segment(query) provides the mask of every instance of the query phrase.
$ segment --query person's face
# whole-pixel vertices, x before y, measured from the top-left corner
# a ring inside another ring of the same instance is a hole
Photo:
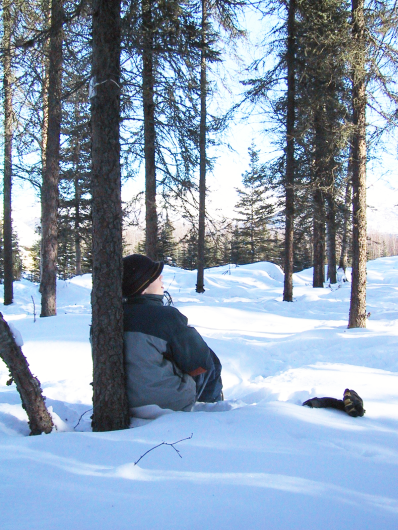
[[[148,294],[163,295],[164,293],[163,278],[161,274],[156,280],[155,280],[144,290],[142,294]]]

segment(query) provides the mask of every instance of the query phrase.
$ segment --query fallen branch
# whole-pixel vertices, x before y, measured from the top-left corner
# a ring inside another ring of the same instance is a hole
[[[153,447],[147,451],[142,455],[140,457],[135,463],[134,461],[134,465],[137,465],[141,459],[145,456],[150,452],[159,447],[164,445],[171,446],[176,452],[181,459],[182,457],[178,449],[177,450],[174,446],[179,443],[186,440],[192,439],[193,435],[193,432],[189,437],[182,439],[172,443],[163,442]]]
[[[77,423],[74,427],[74,429],[76,429],[85,414],[93,410],[93,408],[91,408],[87,410],[83,413],[81,415]]]
[[[45,404],[39,380],[33,376],[29,368],[29,365],[21,349],[17,344],[8,324],[0,312],[0,356],[8,367],[11,377],[14,381],[21,398],[22,405],[28,416],[31,435],[37,435],[43,433],[49,434],[53,428],[53,422]]]

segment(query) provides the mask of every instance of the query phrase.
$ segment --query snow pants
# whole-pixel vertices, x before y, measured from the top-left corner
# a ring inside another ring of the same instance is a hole
[[[221,363],[216,354],[210,349],[212,364],[211,369],[204,373],[193,377],[196,384],[196,401],[212,403],[223,400],[221,372],[222,368]]]

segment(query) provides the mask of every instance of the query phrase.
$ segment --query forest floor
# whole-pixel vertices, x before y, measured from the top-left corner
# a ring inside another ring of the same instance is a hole
[[[283,275],[278,266],[268,263],[208,269],[205,274],[206,293],[195,294],[196,273],[165,266],[164,283],[176,306],[198,330],[222,360],[225,401],[217,404],[197,404],[193,413],[164,411],[153,406],[143,408],[127,430],[108,433],[91,433],[90,421],[92,365],[89,341],[91,276],[87,275],[58,283],[58,316],[34,321],[32,297],[38,309],[40,299],[37,286],[25,280],[14,283],[15,303],[0,310],[23,340],[23,349],[33,373],[39,378],[57,429],[49,435],[29,437],[27,419],[15,386],[5,386],[9,376],[5,365],[0,363],[0,489],[2,530],[50,530],[62,528],[78,530],[171,529],[205,530],[209,529],[332,530],[346,526],[361,530],[395,530],[398,526],[398,304],[398,256],[368,262],[368,328],[347,330],[350,292],[350,283],[334,288],[312,289],[311,269],[295,275],[294,303],[282,303]],[[364,401],[365,417],[353,418],[338,410],[302,408],[302,402],[317,395],[341,398],[346,387],[356,390]],[[176,446],[159,446],[136,462],[146,451],[161,443],[179,442]]]

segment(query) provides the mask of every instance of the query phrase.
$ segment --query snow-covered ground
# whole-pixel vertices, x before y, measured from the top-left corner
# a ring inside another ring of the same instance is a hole
[[[275,265],[264,263],[238,267],[221,267],[205,271],[206,291],[202,296],[195,293],[196,273],[165,266],[165,286],[180,309],[222,359],[225,401],[210,405],[198,404],[193,413],[167,413],[151,408],[132,420],[131,429],[109,433],[91,433],[90,424],[90,410],[92,370],[89,337],[91,279],[89,275],[58,283],[58,317],[34,320],[33,299],[39,312],[40,297],[37,286],[25,281],[15,283],[15,304],[0,308],[7,320],[21,333],[24,343],[22,348],[34,373],[40,380],[58,429],[50,435],[28,437],[27,420],[14,385],[5,386],[9,376],[5,365],[0,363],[0,526],[1,530],[68,529],[78,530],[171,529],[206,529],[334,530],[349,526],[358,530],[397,530],[398,521],[398,257],[380,259],[368,264],[368,310],[371,314],[366,329],[347,330],[350,289],[349,283],[336,290],[311,288],[311,270],[295,275],[294,303],[282,303],[283,275]],[[354,419],[337,410],[303,408],[300,403],[312,396],[342,397],[345,387],[354,388],[364,400],[366,416]],[[164,445],[148,453],[135,465],[140,456],[160,442],[175,442],[193,436],[173,447]]]

